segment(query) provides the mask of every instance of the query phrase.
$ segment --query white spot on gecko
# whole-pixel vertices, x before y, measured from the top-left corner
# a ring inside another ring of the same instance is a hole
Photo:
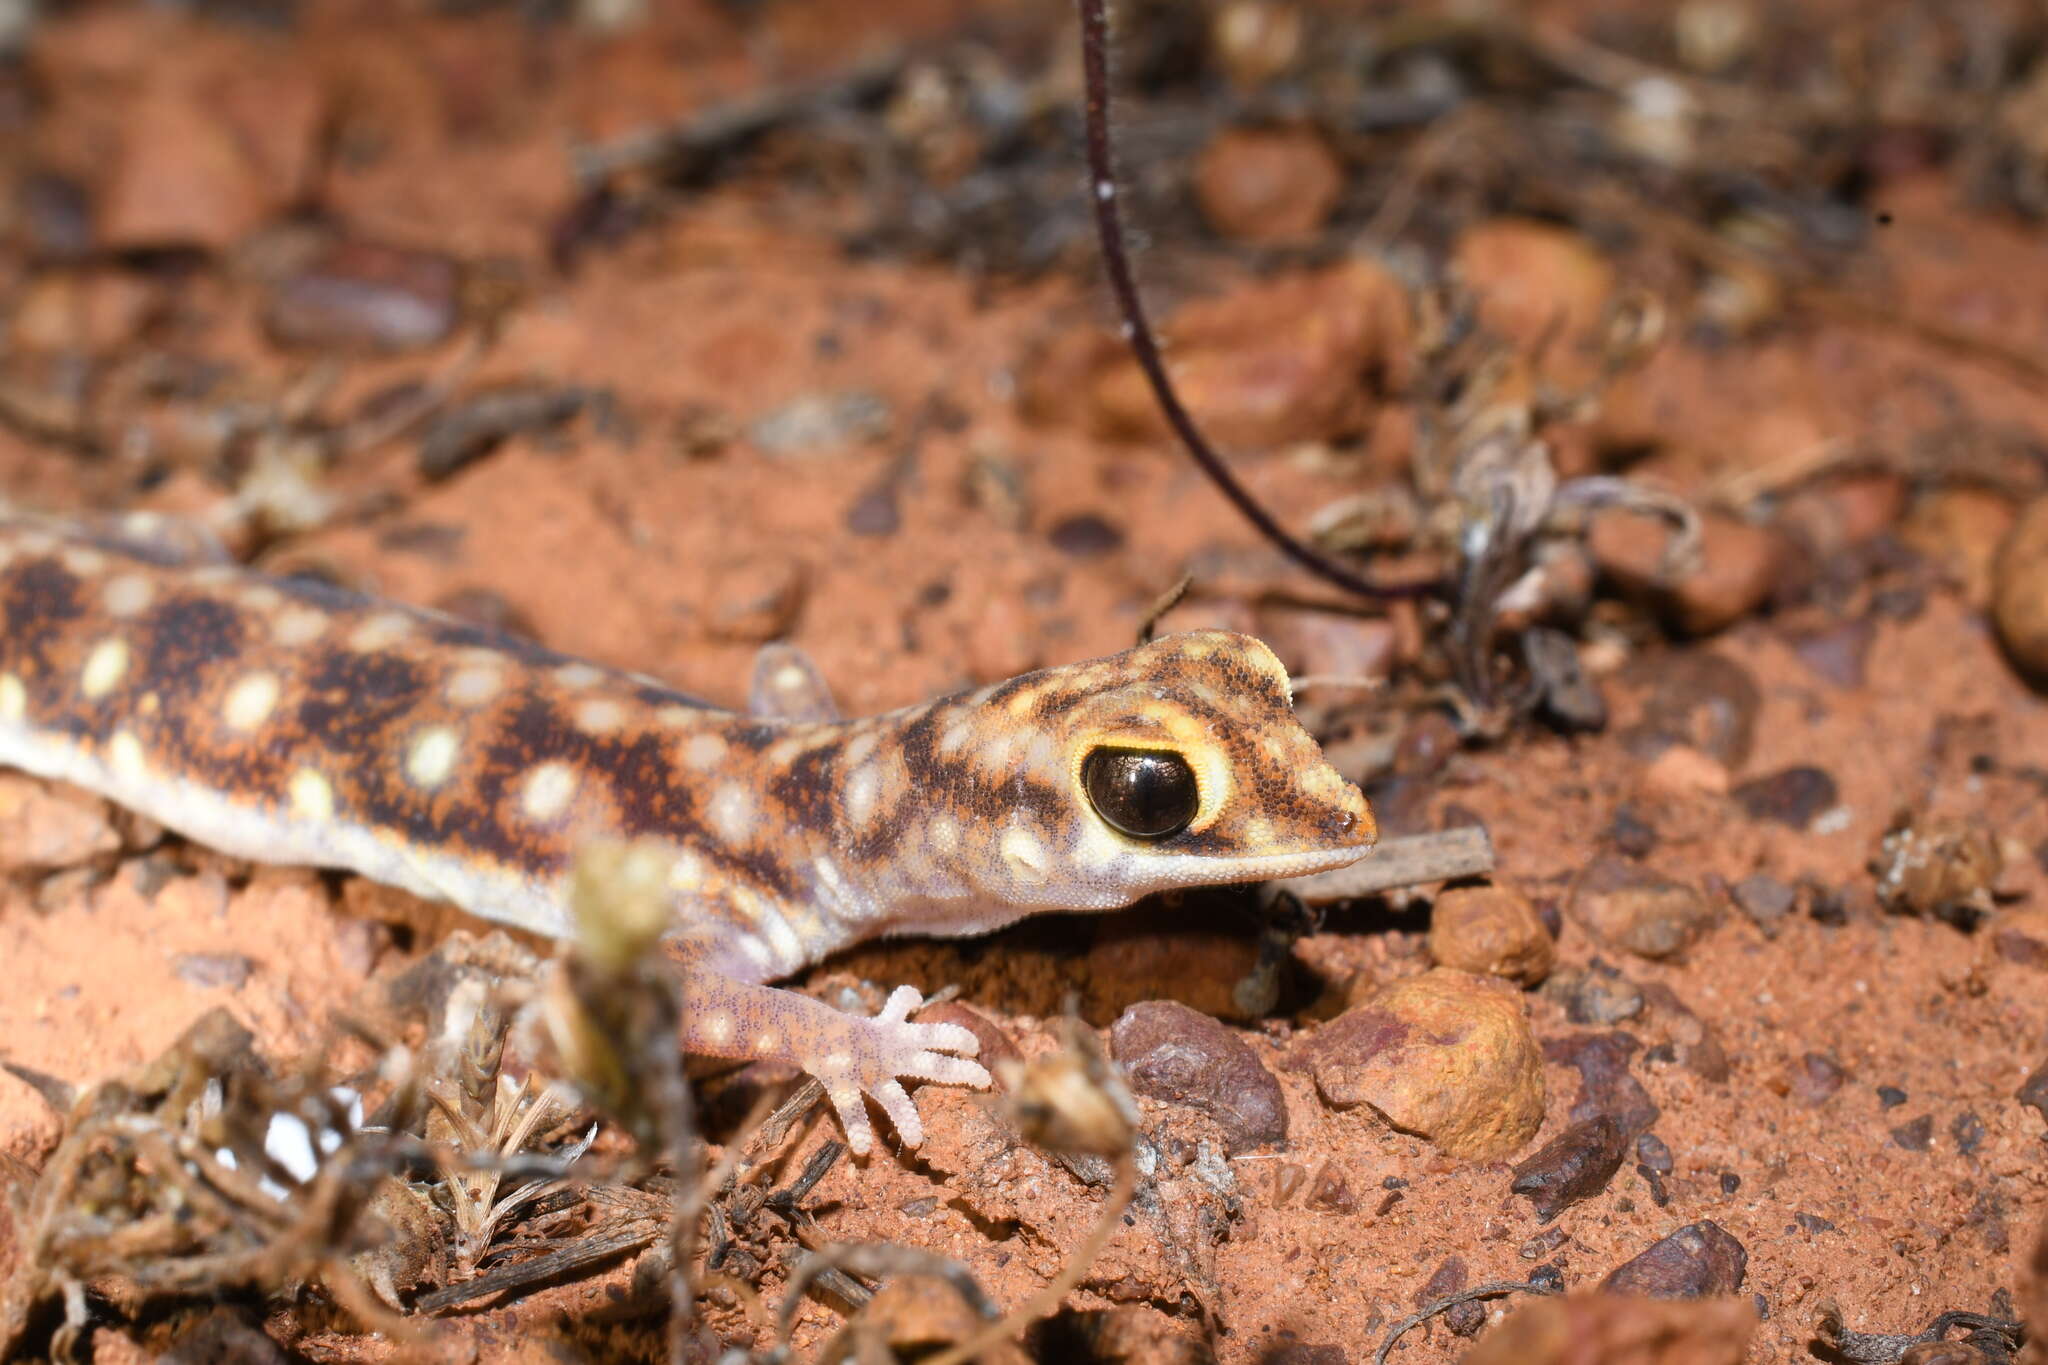
[[[683,745],[682,756],[684,765],[694,771],[707,771],[719,765],[726,756],[727,742],[717,733],[703,732],[692,736]]]
[[[554,679],[565,689],[582,689],[593,685],[602,680],[604,674],[600,669],[585,663],[572,662],[558,667],[554,671]]]
[[[1035,834],[1021,827],[1012,827],[1003,834],[999,844],[999,851],[1005,863],[1020,882],[1034,886],[1043,884],[1049,876],[1051,869],[1045,846]]]
[[[447,726],[434,726],[420,733],[413,741],[408,751],[405,765],[407,776],[420,787],[431,790],[445,783],[452,774],[460,751],[460,740],[455,731]]]
[[[722,839],[731,844],[749,843],[753,834],[754,803],[746,788],[737,782],[724,782],[717,787],[708,805],[707,816],[714,831]]]
[[[871,762],[862,764],[848,777],[842,790],[842,804],[844,813],[850,824],[857,827],[866,825],[876,812],[880,791],[880,775],[877,765]]]
[[[485,705],[497,696],[503,687],[503,672],[494,664],[474,664],[459,669],[450,677],[444,690],[446,698],[453,705],[469,708]]]
[[[366,652],[385,649],[411,633],[415,622],[409,614],[393,611],[382,611],[371,616],[360,624],[348,637],[350,648]]]
[[[25,717],[26,703],[26,690],[20,678],[12,673],[0,677],[0,719],[10,723],[18,723]]]
[[[328,628],[330,618],[323,612],[310,606],[294,605],[281,612],[272,622],[272,637],[278,644],[288,647],[302,647],[319,638]]]
[[[557,819],[566,811],[575,794],[578,783],[576,772],[564,763],[547,761],[531,770],[524,785],[521,798],[521,809],[530,820],[545,823]]]
[[[98,699],[113,690],[125,673],[129,662],[130,654],[127,644],[119,639],[109,638],[99,642],[89,653],[80,675],[80,690],[87,699]]]
[[[259,727],[268,719],[279,697],[280,687],[277,677],[270,672],[254,672],[243,677],[228,691],[223,708],[223,719],[230,729],[241,732],[249,732]]]
[[[291,777],[288,784],[288,797],[294,814],[304,820],[317,823],[331,820],[334,813],[334,793],[331,785],[323,775],[310,768],[299,768]]]
[[[148,579],[137,573],[124,573],[110,580],[102,590],[102,603],[108,614],[118,618],[128,618],[139,614],[149,606],[154,596],[154,588]]]
[[[711,1013],[704,1022],[704,1032],[707,1039],[713,1046],[728,1046],[736,1034],[736,1023],[729,1011],[718,1010]]]
[[[268,584],[255,583],[244,585],[239,595],[242,605],[253,611],[267,613],[283,605],[285,600],[282,593]]]
[[[606,734],[620,729],[626,722],[626,710],[622,703],[612,699],[598,698],[584,701],[577,706],[574,713],[574,722],[578,728],[589,734]]]
[[[115,733],[108,742],[108,760],[110,768],[119,776],[128,780],[135,780],[142,776],[146,768],[146,759],[139,741],[133,733],[124,730]]]
[[[61,551],[60,559],[64,566],[78,576],[92,576],[107,568],[107,558],[95,549],[79,546],[70,546]]]

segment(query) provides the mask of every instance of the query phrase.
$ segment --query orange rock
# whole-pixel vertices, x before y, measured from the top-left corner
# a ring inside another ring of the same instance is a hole
[[[1697,794],[1724,795],[1730,790],[1731,778],[1726,766],[1689,745],[1675,744],[1666,749],[1643,770],[1640,786],[1647,792],[1669,796],[1684,796]]]
[[[1543,348],[1543,370],[1554,381],[1590,378],[1597,368],[1596,342],[1615,288],[1614,271],[1585,238],[1566,228],[1525,220],[1497,219],[1469,229],[1454,247],[1452,269],[1477,296],[1480,323],[1524,353]]]
[[[2017,511],[2009,497],[1981,488],[1957,487],[1934,490],[1916,502],[1899,530],[1905,543],[1931,560],[1958,584],[1966,601],[1981,611],[1991,603],[1995,564],[2000,546],[2017,518]]]
[[[1211,140],[1200,155],[1194,173],[1194,191],[1205,219],[1221,236],[1252,244],[1273,245],[1312,240],[1324,225],[1342,187],[1342,168],[1319,134],[1308,128],[1227,129]]]
[[[112,249],[192,245],[218,251],[231,247],[256,228],[292,189],[269,185],[232,130],[205,101],[184,90],[156,86],[137,98],[123,124],[123,146],[103,200],[100,238]]]
[[[1817,554],[1824,556],[1862,544],[1893,527],[1906,507],[1907,489],[1905,481],[1896,474],[1878,472],[1848,475],[1819,482],[1789,498],[1777,516],[1778,524],[1794,533]]]
[[[1785,561],[1785,544],[1775,531],[1720,516],[1703,517],[1700,562],[1696,569],[1667,584],[1658,580],[1658,571],[1673,529],[1664,519],[1618,509],[1600,512],[1592,521],[1588,540],[1596,565],[1625,591],[1648,597],[1677,629],[1692,635],[1711,634],[1734,623],[1763,605],[1776,585]]]
[[[1464,1357],[1464,1365],[1665,1365],[1741,1365],[1757,1323],[1753,1306],[1739,1299],[1676,1301],[1584,1292],[1560,1298],[1527,1299]]]
[[[1301,441],[1329,439],[1362,430],[1371,412],[1372,375],[1385,370],[1389,387],[1399,387],[1411,354],[1406,291],[1388,272],[1365,261],[1353,261],[1328,270],[1253,285],[1179,309],[1164,330],[1170,365],[1180,395],[1210,438],[1227,449],[1260,450]],[[1023,398],[1027,414],[1071,419],[1078,412],[1096,434],[1119,439],[1164,439],[1168,432],[1145,379],[1120,339],[1098,335],[1087,339],[1085,351],[1070,343],[1057,343],[1027,367]]]
[[[119,850],[122,842],[113,824],[109,806],[99,798],[69,785],[53,784],[10,772],[0,774],[0,866],[16,869],[42,869],[70,867]]]
[[[1325,1101],[1339,1107],[1367,1104],[1394,1128],[1427,1138],[1447,1156],[1464,1160],[1495,1160],[1513,1153],[1533,1137],[1542,1120],[1545,1094],[1541,1056],[1517,994],[1498,983],[1461,971],[1439,967],[1420,976],[1394,982],[1342,1016],[1316,1030],[1285,1064],[1291,1069],[1310,1071]]]
[[[2012,662],[2038,687],[2048,687],[2048,496],[2037,497],[2022,510],[2000,548],[1996,559],[1992,592],[1992,614],[2001,639]]]
[[[1672,957],[1694,944],[1713,926],[1712,908],[1697,889],[1616,858],[1600,858],[1584,869],[1572,886],[1568,899],[1571,915],[1603,942],[1653,960]]]
[[[1541,918],[1525,896],[1508,885],[1494,884],[1449,888],[1439,896],[1432,911],[1428,942],[1432,958],[1441,966],[1514,980],[1524,985],[1536,985],[1548,976],[1555,964],[1555,945]]]

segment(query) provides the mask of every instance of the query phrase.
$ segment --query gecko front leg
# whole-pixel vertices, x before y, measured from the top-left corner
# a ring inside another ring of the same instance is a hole
[[[906,1078],[985,1088],[990,1082],[988,1071],[971,1059],[978,1051],[978,1039],[959,1025],[910,1023],[909,1016],[924,1003],[915,987],[898,986],[876,1017],[852,1015],[791,991],[742,981],[697,964],[684,966],[682,1045],[687,1052],[724,1058],[784,1062],[802,1070],[821,1082],[843,1125],[852,1152],[865,1155],[872,1147],[872,1130],[862,1097],[873,1097],[889,1117],[905,1147],[916,1148],[922,1141],[921,1120],[901,1082]]]

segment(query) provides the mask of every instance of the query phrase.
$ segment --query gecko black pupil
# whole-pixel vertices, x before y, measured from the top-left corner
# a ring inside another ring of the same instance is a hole
[[[1103,747],[1092,750],[1082,762],[1082,780],[1087,796],[1097,813],[1118,831],[1137,838],[1158,839],[1178,833],[1192,821],[1199,807],[1199,790],[1190,765],[1178,754],[1161,750]]]

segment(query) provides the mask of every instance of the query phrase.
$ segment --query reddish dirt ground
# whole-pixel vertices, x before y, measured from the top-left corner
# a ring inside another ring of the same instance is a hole
[[[2007,1316],[2048,1205],[2048,1117],[2015,1097],[2048,1056],[2048,961],[1997,937],[1997,925],[2048,908],[2048,706],[2004,657],[1986,616],[1990,547],[2042,478],[2048,385],[1996,357],[2048,348],[2041,225],[1970,203],[1955,161],[1906,155],[1867,199],[1887,220],[1837,271],[1833,308],[1792,304],[1752,332],[1704,338],[1686,326],[1670,250],[1576,236],[1569,256],[1671,296],[1666,339],[1559,438],[1560,463],[1581,471],[1627,447],[1627,472],[1705,503],[1757,479],[1747,521],[1804,539],[1800,592],[1760,593],[1723,628],[1676,640],[1622,590],[1612,555],[1579,643],[1610,710],[1604,730],[1565,737],[1530,722],[1464,746],[1416,697],[1429,653],[1406,606],[1389,632],[1277,558],[1165,440],[1105,435],[1122,409],[1089,377],[1122,362],[1084,237],[1055,270],[1022,280],[845,242],[859,199],[775,160],[667,198],[563,274],[548,249],[578,191],[568,149],[837,69],[856,51],[987,27],[1071,34],[1021,6],[677,3],[617,36],[526,26],[511,12],[425,18],[419,6],[309,6],[275,29],[155,7],[76,5],[46,17],[0,81],[0,184],[60,176],[92,205],[94,241],[67,257],[22,207],[0,226],[0,487],[13,502],[73,516],[145,506],[216,519],[239,550],[401,600],[489,615],[561,649],[738,704],[757,641],[783,635],[813,654],[851,714],[1128,646],[1148,605],[1192,565],[1197,591],[1168,621],[1268,632],[1298,673],[1343,666],[1399,640],[1382,701],[1310,693],[1309,717],[1399,830],[1484,822],[1504,881],[1562,914],[1558,975],[1602,961],[1649,995],[1639,1014],[1611,1026],[1574,1023],[1557,988],[1522,994],[1538,1040],[1625,1028],[1673,1170],[1653,1183],[1630,1157],[1606,1189],[1545,1225],[1509,1187],[1509,1165],[1566,1127],[1579,1076],[1552,1060],[1539,1137],[1505,1160],[1455,1161],[1361,1109],[1335,1110],[1285,1058],[1335,1012],[1426,966],[1427,901],[1337,908],[1290,946],[1303,978],[1265,1017],[1228,1023],[1280,1080],[1289,1138],[1225,1158],[1211,1120],[1148,1098],[1143,1123],[1183,1159],[1087,1274],[1073,1307],[1132,1304],[1170,1337],[1205,1334],[1223,1362],[1362,1362],[1452,1256],[1475,1282],[1524,1279],[1540,1261],[1583,1288],[1677,1227],[1710,1218],[1747,1248],[1742,1294],[1763,1313],[1748,1359],[1803,1359],[1824,1301],[1855,1331],[1916,1331],[1945,1308]],[[82,1085],[138,1065],[209,1007],[227,1006],[277,1059],[310,1047],[331,1015],[456,926],[301,872],[244,870],[179,851],[160,890],[132,852],[88,876],[23,872],[0,897],[0,1047],[9,1061]],[[1249,917],[1190,902],[1025,925],[985,941],[871,946],[831,962],[802,983],[827,997],[949,984],[1030,1054],[1048,1051],[1068,992],[1097,1029],[1149,998],[1220,1014],[1259,950]],[[1091,1221],[1100,1195],[1028,1149],[1007,1147],[974,1095],[925,1089],[926,1150],[838,1163],[810,1197],[823,1240],[897,1242],[955,1257],[1006,1305],[1042,1285]],[[341,451],[291,487],[328,500],[303,526],[221,516],[277,449],[219,436],[221,413],[336,431],[400,386],[455,373],[458,399],[502,382],[603,391],[560,427],[522,431],[442,479],[421,473],[417,430]],[[265,327],[292,214],[330,230],[463,263],[448,337],[398,354],[279,344]],[[1238,457],[1247,484],[1291,526],[1401,467],[1416,441],[1413,405],[1382,388],[1336,444],[1305,430]],[[1993,918],[1975,929],[1878,908],[1868,861],[1899,811],[1985,830],[2004,855]],[[1263,290],[1326,265],[1229,252],[1169,224],[1143,266],[1158,309],[1219,301],[1297,358],[1335,286],[1276,304]],[[1715,923],[1682,954],[1654,962],[1597,942],[1572,911],[1572,880],[1594,860],[1622,856],[1702,892]],[[450,1358],[608,1358],[592,1316],[627,1279],[623,1269],[450,1320]],[[1469,271],[1502,334],[1620,287],[1567,276],[1518,216],[1496,217],[1509,245]],[[34,1168],[55,1145],[61,1121],[29,1086],[0,1074],[0,1151]],[[1802,765],[1825,770],[1833,793],[1804,821],[1774,820],[1743,785]],[[782,448],[761,422],[799,402],[854,415],[835,436]],[[1701,704],[1680,670],[1704,653],[1732,663],[1754,696]],[[1670,721],[1671,705],[1744,710],[1752,738],[1724,745]],[[1730,888],[1759,876],[1797,892],[1770,934],[1736,907]],[[293,1346],[318,1359],[379,1358],[389,1346],[314,1325]],[[1306,360],[1257,381],[1306,403],[1335,383]],[[1392,1358],[1449,1362],[1471,1347],[1439,1321]],[[844,1309],[819,1297],[797,1313],[798,1347],[822,1344]],[[1377,370],[1404,371],[1399,328],[1366,344]],[[1827,1096],[1804,1085],[1815,1052],[1844,1073]],[[142,1349],[112,1325],[96,1334],[100,1360]],[[1795,466],[1822,449],[1856,457],[1802,479]],[[202,398],[179,394],[180,373],[220,366]],[[1228,375],[1200,393],[1214,413],[1235,402]],[[1037,382],[1072,352],[1084,382]],[[710,1325],[744,1340],[745,1317],[719,1306]]]

